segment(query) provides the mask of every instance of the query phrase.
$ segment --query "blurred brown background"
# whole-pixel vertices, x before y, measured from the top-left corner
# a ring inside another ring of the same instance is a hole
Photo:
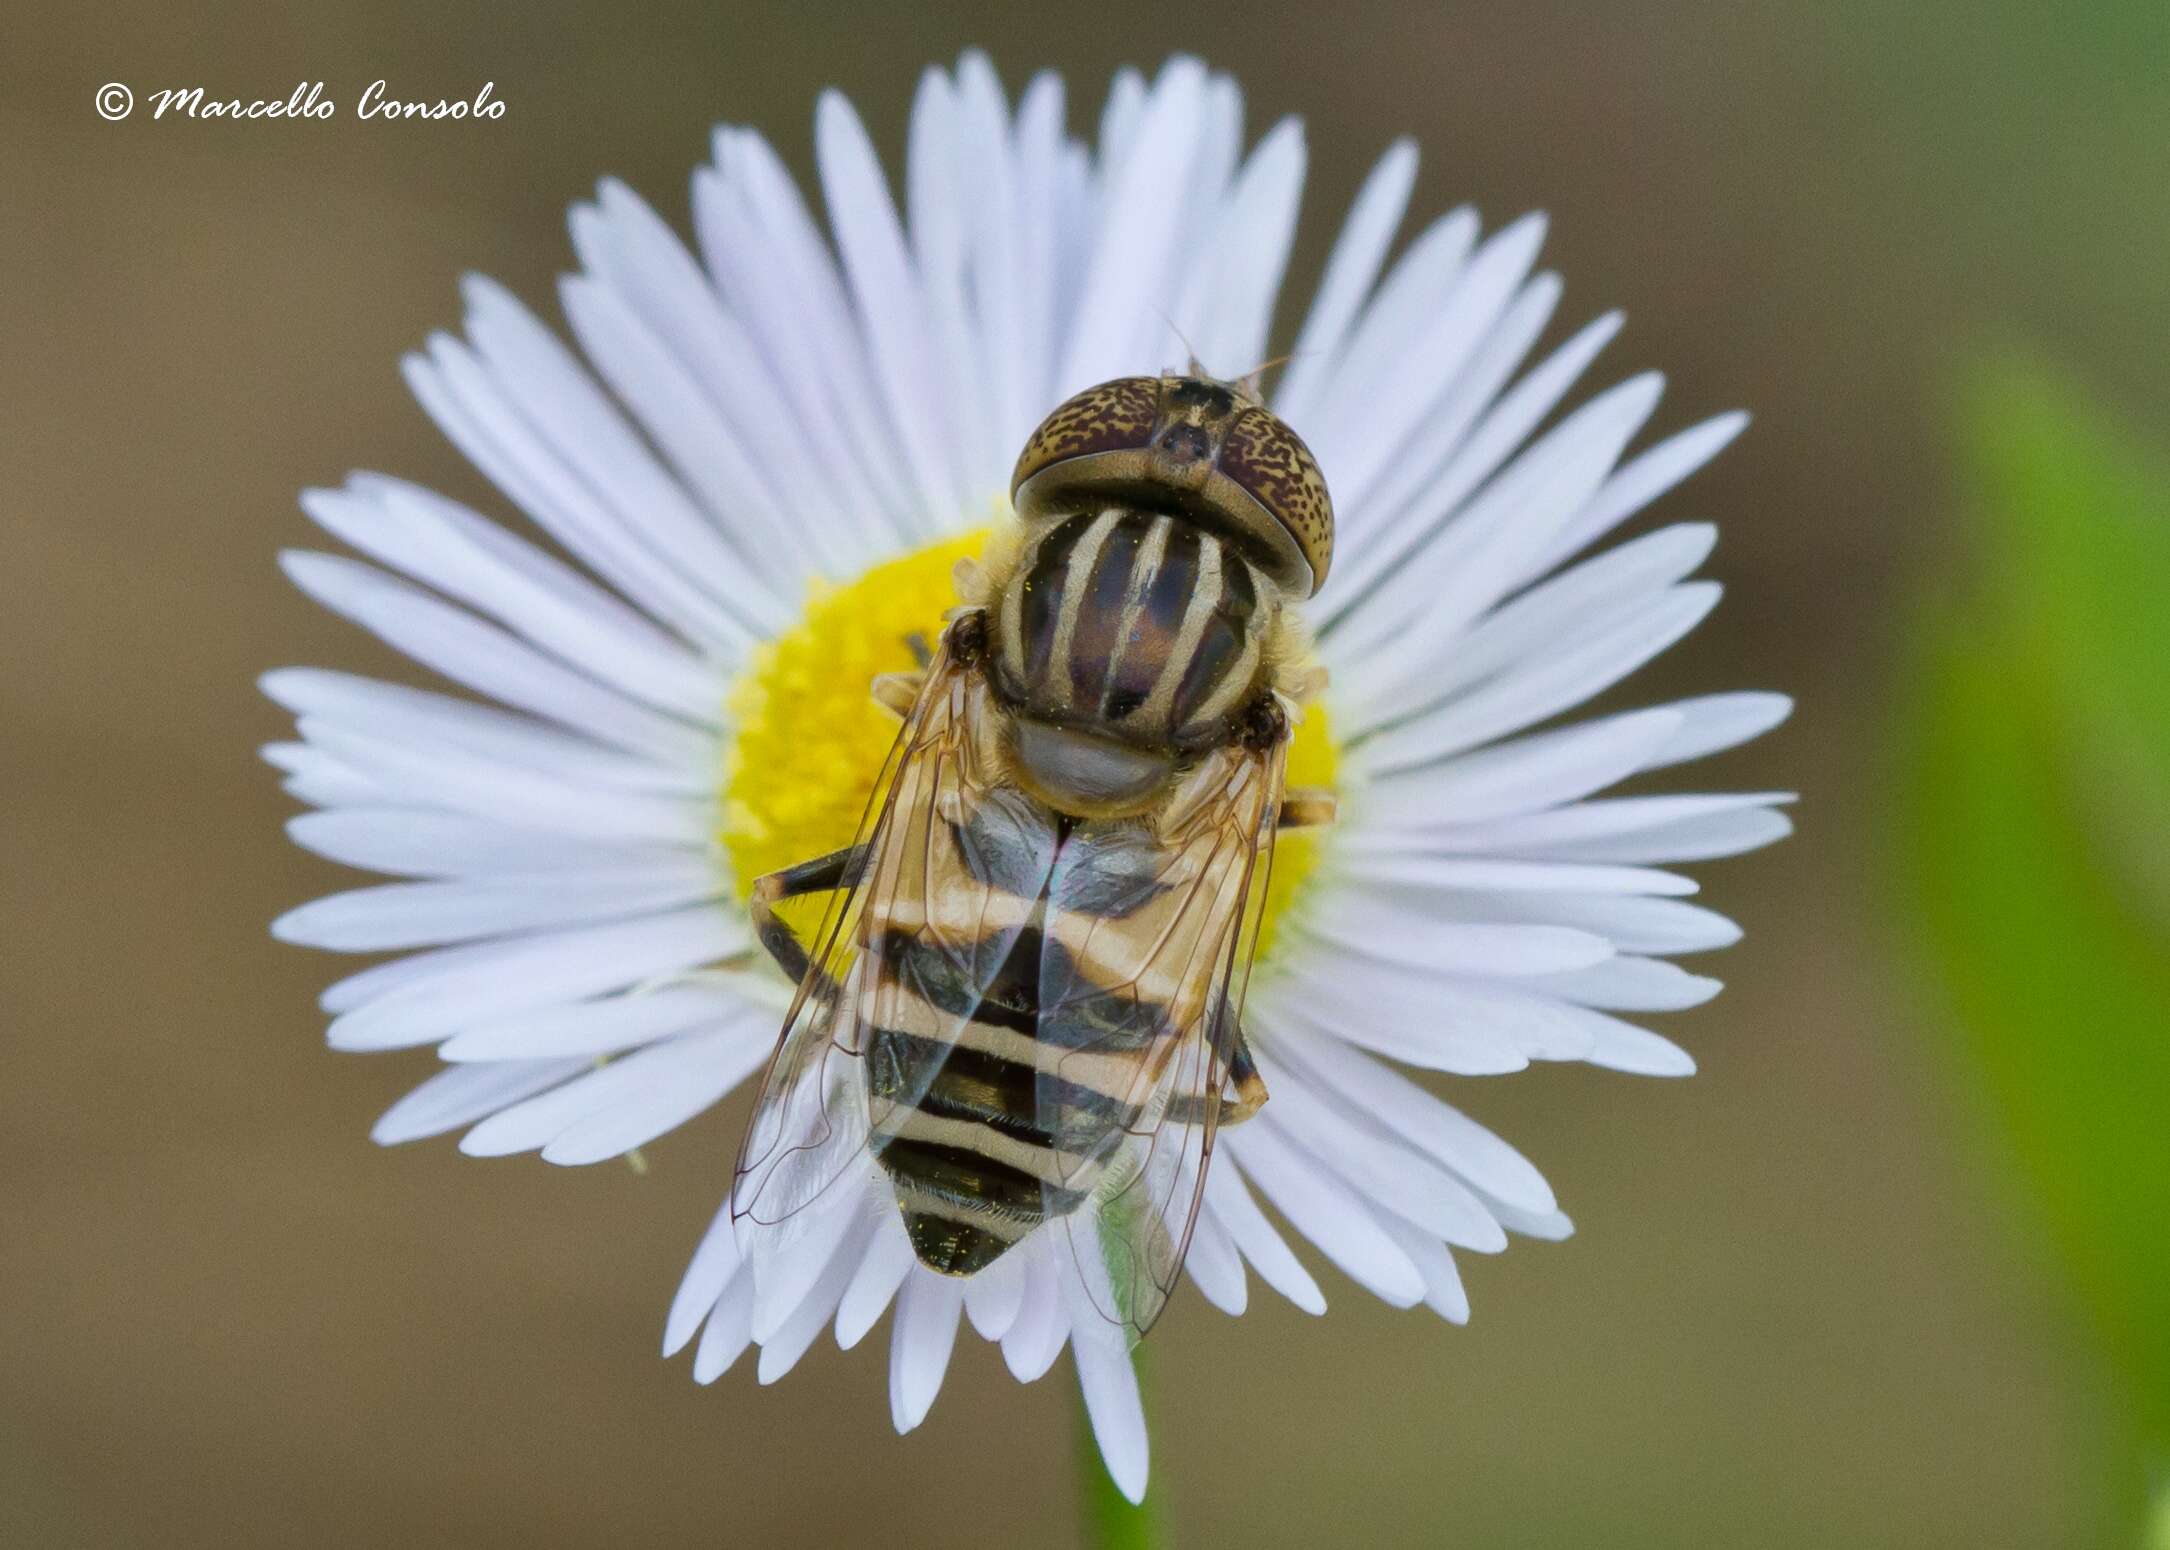
[[[880,1341],[841,1359],[827,1343],[773,1393],[742,1366],[706,1392],[655,1352],[674,1281],[724,1188],[740,1102],[651,1148],[652,1172],[463,1160],[448,1141],[382,1153],[366,1127],[431,1059],[327,1054],[313,997],[340,964],[270,942],[267,920],[346,878],[286,845],[286,801],[253,749],[283,729],[252,677],[289,661],[400,671],[279,580],[275,549],[314,540],[293,496],[361,465],[417,478],[504,512],[403,393],[398,354],[457,317],[456,276],[486,270],[553,315],[566,205],[615,172],[683,224],[686,180],[720,118],[761,126],[803,171],[815,91],[844,86],[894,156],[919,66],[983,44],[1013,91],[1042,64],[1068,74],[1073,128],[1093,124],[1110,69],[1190,48],[1241,78],[1254,135],[1285,111],[1308,120],[1312,171],[1291,294],[1303,297],[1355,181],[1394,134],[1422,139],[1419,212],[1473,199],[1491,222],[1544,206],[1569,297],[1556,332],[1617,303],[1631,320],[1594,381],[1654,364],[1672,379],[1659,431],[1741,404],[1758,424],[1662,514],[1720,521],[1727,606],[1636,685],[1635,699],[1742,686],[1795,692],[1794,723],[1705,778],[1806,792],[1795,841],[1703,872],[1708,900],[1748,924],[1717,1004],[1667,1023],[1704,1069],[1679,1085],[1569,1068],[1459,1085],[1453,1096],[1545,1167],[1581,1232],[1466,1265],[1476,1318],[1464,1331],[1384,1309],[1335,1276],[1321,1323],[1261,1295],[1239,1323],[1186,1298],[1151,1345],[1156,1483],[1186,1544],[2059,1546],[2097,1541],[2118,1507],[2093,1365],[1922,1021],[1894,975],[1871,825],[1884,784],[1881,687],[1901,593],[1961,569],[1943,467],[1942,372],[1977,337],[2040,340],[2143,415],[2170,403],[2161,175],[2170,93],[2154,14],[1965,5],[1357,6],[1172,10],[1162,5],[514,8],[388,2],[335,15],[269,6],[14,7],[0,24],[1,871],[6,1059],[0,1116],[0,1541],[10,1545],[1073,1544],[1072,1380],[1021,1389],[970,1340],[929,1425],[904,1441],[889,1432]],[[163,84],[274,98],[319,78],[344,109],[331,122],[151,122],[141,99]],[[498,122],[358,124],[346,109],[379,76],[401,97],[467,96],[488,80],[509,110]],[[135,118],[102,122],[92,96],[109,79],[135,87]]]

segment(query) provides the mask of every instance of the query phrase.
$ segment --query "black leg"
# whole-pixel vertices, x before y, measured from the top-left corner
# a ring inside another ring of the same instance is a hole
[[[803,981],[811,966],[807,950],[792,927],[775,912],[774,906],[783,900],[811,893],[831,891],[855,881],[864,859],[864,846],[854,846],[763,876],[756,881],[749,900],[749,911],[756,927],[757,938],[795,985]]]

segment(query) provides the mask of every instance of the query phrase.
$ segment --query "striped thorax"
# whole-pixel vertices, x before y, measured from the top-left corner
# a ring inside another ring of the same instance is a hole
[[[1021,780],[1051,806],[1083,815],[1122,811],[1153,795],[1183,757],[1225,741],[1266,683],[1279,592],[1250,559],[1210,531],[1176,517],[1132,507],[1110,506],[1044,520],[1028,532],[1015,572],[1006,581],[993,614],[989,672],[998,696],[1013,716],[1013,751]]]

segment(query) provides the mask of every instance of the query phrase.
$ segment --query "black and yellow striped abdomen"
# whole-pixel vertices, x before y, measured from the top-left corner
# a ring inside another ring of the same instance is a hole
[[[1138,1118],[1142,1073],[1170,1025],[1169,1011],[1136,986],[1122,984],[1123,966],[1094,962],[1095,918],[1052,907],[1044,896],[1033,901],[1021,927],[995,928],[959,944],[937,932],[876,923],[883,1021],[868,1031],[865,1068],[875,1154],[888,1174],[914,1251],[923,1264],[946,1274],[968,1275],[982,1269],[1044,1222],[1070,1214],[1086,1201],[1110,1153]]]

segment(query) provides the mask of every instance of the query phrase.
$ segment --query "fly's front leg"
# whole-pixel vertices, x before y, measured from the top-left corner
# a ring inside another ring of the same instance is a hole
[[[1277,822],[1277,829],[1283,831],[1327,825],[1335,821],[1338,810],[1338,799],[1333,791],[1323,788],[1296,787],[1285,791]]]
[[[902,638],[917,664],[917,671],[884,673],[875,676],[871,684],[872,695],[878,705],[903,720],[915,704],[933,659],[933,652],[923,632],[911,631]]]
[[[811,893],[832,891],[854,880],[864,863],[866,847],[857,845],[757,878],[749,899],[749,912],[756,928],[757,938],[795,986],[803,982],[812,964],[798,933],[776,913],[775,906],[783,900]]]
[[[901,720],[908,715],[916,702],[927,676],[923,671],[883,673],[875,676],[871,682],[872,695],[877,704]]]

